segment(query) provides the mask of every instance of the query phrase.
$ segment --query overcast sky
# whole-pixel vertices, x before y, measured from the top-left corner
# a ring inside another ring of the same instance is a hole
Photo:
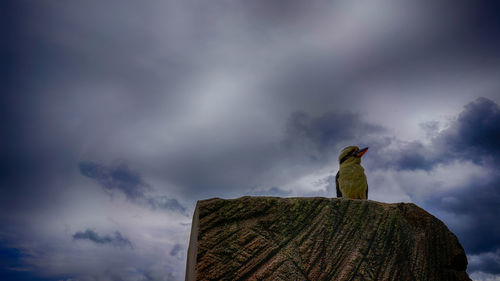
[[[500,6],[497,1],[433,1],[379,0],[375,1],[227,0],[111,1],[16,0],[4,3],[1,65],[0,137],[0,280],[184,280],[185,261],[193,210],[197,200],[214,197],[233,198],[248,195],[335,197],[333,178],[338,169],[337,155],[347,145],[370,146],[362,161],[369,181],[369,199],[385,202],[414,202],[439,218],[457,235],[469,256],[468,272],[474,280],[500,280],[500,110]]]

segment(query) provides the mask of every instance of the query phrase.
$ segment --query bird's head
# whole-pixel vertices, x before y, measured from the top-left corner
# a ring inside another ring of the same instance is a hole
[[[360,148],[356,146],[349,146],[345,148],[341,151],[341,152],[338,159],[340,165],[344,163],[353,163],[351,162],[357,163],[361,163],[361,157],[365,154],[368,149],[368,147],[362,149],[358,149]]]

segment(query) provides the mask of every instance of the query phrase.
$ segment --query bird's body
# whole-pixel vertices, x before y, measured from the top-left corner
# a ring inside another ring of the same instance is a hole
[[[368,199],[368,187],[367,180],[364,169],[361,165],[361,156],[366,152],[367,148],[361,150],[355,146],[349,146],[344,149],[339,156],[339,161],[340,165],[339,170],[336,176],[336,181],[337,197],[341,197],[353,199]]]

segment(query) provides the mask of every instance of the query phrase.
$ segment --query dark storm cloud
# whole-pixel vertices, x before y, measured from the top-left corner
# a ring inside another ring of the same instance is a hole
[[[286,133],[283,145],[294,153],[302,153],[312,160],[322,160],[333,153],[336,157],[338,153],[339,145],[351,145],[348,141],[359,141],[365,137],[377,133],[385,132],[381,126],[368,123],[362,120],[358,114],[350,113],[327,112],[319,116],[311,116],[304,112],[296,112],[291,114],[286,126]]]
[[[496,250],[500,249],[500,225],[490,223],[496,220],[500,210],[500,180],[500,176],[493,179],[478,179],[472,183],[458,191],[454,191],[447,194],[440,195],[438,199],[424,203],[430,207],[434,202],[438,206],[440,210],[454,214],[458,216],[463,216],[469,219],[457,230],[462,239],[464,245],[470,254],[476,254],[485,252],[491,250]]]
[[[458,236],[468,255],[474,255],[469,271],[481,271],[494,274],[500,273],[500,226],[494,222],[500,212],[500,177],[498,173],[498,165],[500,161],[500,108],[494,101],[484,98],[479,98],[464,106],[464,110],[457,117],[447,128],[439,132],[434,131],[431,143],[427,146],[417,143],[406,146],[400,153],[414,158],[414,162],[404,162],[405,157],[400,157],[396,163],[396,168],[413,170],[417,169],[430,170],[437,164],[445,164],[455,161],[470,161],[484,169],[493,169],[494,173],[488,177],[474,178],[464,185],[455,187],[452,191],[434,195],[431,199],[421,202],[428,209],[443,214],[448,214],[447,223]]]
[[[442,159],[440,158],[441,154],[438,155],[429,150],[430,149],[418,141],[415,141],[404,144],[401,150],[392,155],[394,160],[388,164],[399,170],[415,170],[420,169],[428,171],[432,170],[435,164],[439,163],[440,160],[446,162],[452,160]]]
[[[465,159],[469,159],[476,163],[481,163],[492,158],[497,164],[500,163],[500,108],[494,101],[484,98],[478,98],[478,99],[466,105],[463,112],[459,116],[457,120],[451,127],[446,130],[437,138],[436,143],[441,145],[443,149],[453,156]]]
[[[152,190],[151,186],[144,181],[138,172],[130,170],[127,165],[123,163],[116,166],[106,166],[96,163],[86,161],[88,162],[80,162],[78,166],[81,174],[94,180],[102,186],[106,191],[111,192],[118,190],[124,193],[129,200],[133,202],[147,204],[153,209],[174,211],[181,213],[185,213],[186,209],[177,199],[164,196],[153,196],[145,193]]]
[[[145,183],[137,172],[130,170],[126,164],[122,164],[114,167],[108,167],[92,162],[80,162],[79,165],[80,173],[85,176],[95,180],[105,189],[109,191],[118,190],[122,191],[130,200],[135,200],[144,197],[146,191],[150,189],[149,185]]]
[[[127,246],[128,247],[133,248],[132,244],[129,239],[123,236],[120,232],[116,231],[111,235],[100,235],[91,229],[87,229],[87,230],[75,233],[72,237],[76,240],[88,240],[97,244],[103,244],[101,245],[109,244],[114,246],[121,247]]]
[[[430,145],[425,145],[418,141],[411,142],[403,144],[399,150],[387,152],[387,155],[380,157],[385,161],[384,165],[399,170],[432,170],[437,164],[448,163],[458,160],[463,161],[471,161],[476,164],[483,165],[500,164],[500,108],[494,101],[484,98],[479,98],[464,106],[464,109],[452,123],[444,130],[437,132],[435,123],[424,125],[428,134],[433,135]]]
[[[479,270],[492,273],[500,273],[500,225],[491,222],[496,222],[500,213],[500,178],[498,175],[493,179],[483,178],[479,178],[465,186],[459,187],[455,190],[441,194],[437,194],[431,199],[427,200],[421,203],[429,210],[435,210],[439,213],[447,213],[453,215],[447,223],[457,236],[464,247],[468,255],[479,255],[470,270]]]

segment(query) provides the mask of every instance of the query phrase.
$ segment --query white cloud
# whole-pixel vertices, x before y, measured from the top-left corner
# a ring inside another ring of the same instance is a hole
[[[500,281],[500,274],[492,274],[479,271],[478,272],[474,272],[470,273],[470,278],[475,281]]]

